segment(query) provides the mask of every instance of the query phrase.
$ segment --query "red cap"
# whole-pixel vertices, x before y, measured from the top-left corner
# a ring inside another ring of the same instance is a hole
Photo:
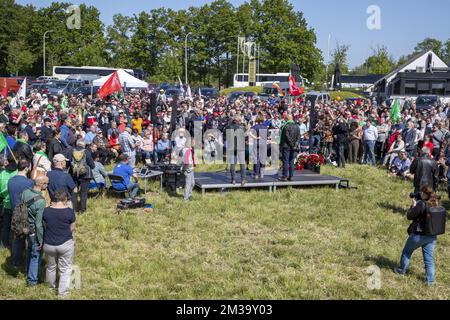
[[[218,112],[214,112],[213,115],[213,117],[218,117],[219,115],[219,113]]]

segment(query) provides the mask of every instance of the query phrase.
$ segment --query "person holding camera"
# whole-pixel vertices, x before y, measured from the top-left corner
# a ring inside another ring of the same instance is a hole
[[[421,194],[411,194],[412,204],[407,214],[407,219],[413,221],[408,229],[409,237],[403,250],[400,262],[400,266],[394,270],[397,274],[405,275],[409,266],[411,257],[415,250],[422,248],[423,257],[426,271],[426,283],[433,286],[435,279],[435,273],[434,252],[438,235],[443,234],[442,230],[445,230],[445,219],[447,214],[445,209],[440,206],[440,197],[436,194],[431,186],[426,186],[421,189]]]

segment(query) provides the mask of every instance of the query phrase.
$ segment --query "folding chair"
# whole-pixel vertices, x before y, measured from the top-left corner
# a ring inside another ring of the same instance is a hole
[[[120,183],[124,184],[124,178],[120,176],[112,174],[109,174],[108,177],[109,180],[111,185],[108,190],[110,192],[121,195],[124,198],[126,198],[126,194],[128,193],[128,190],[117,190],[113,188],[113,183]]]
[[[90,182],[89,188],[89,192],[90,191],[96,190],[97,191],[95,196],[94,198],[96,199],[101,196],[103,198],[105,194],[106,189],[106,184],[103,186],[100,185],[94,178],[91,179],[95,182]]]

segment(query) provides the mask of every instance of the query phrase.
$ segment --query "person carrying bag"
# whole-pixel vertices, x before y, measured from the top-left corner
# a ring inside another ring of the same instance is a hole
[[[412,194],[412,205],[407,214],[407,219],[413,221],[408,229],[409,237],[403,250],[399,267],[394,270],[397,274],[405,275],[409,266],[411,257],[415,250],[422,248],[423,257],[426,271],[426,278],[425,280],[428,285],[433,285],[435,281],[435,271],[434,252],[437,240],[437,236],[441,235],[445,233],[445,229],[447,212],[440,204],[440,197],[434,191],[432,187],[426,186],[421,191],[420,196]],[[420,198],[417,202],[416,198]]]

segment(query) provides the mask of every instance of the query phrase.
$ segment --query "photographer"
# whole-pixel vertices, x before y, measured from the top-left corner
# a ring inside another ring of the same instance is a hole
[[[422,248],[423,256],[426,272],[426,283],[430,285],[434,284],[435,278],[434,253],[437,237],[435,234],[431,234],[427,225],[427,215],[431,214],[436,215],[446,216],[446,210],[440,206],[440,197],[434,192],[432,187],[426,186],[421,189],[420,196],[412,194],[412,204],[407,214],[407,219],[413,221],[409,227],[408,230],[409,237],[406,243],[401,257],[400,266],[393,271],[401,275],[405,275],[409,266],[411,257],[414,251],[419,248]]]

